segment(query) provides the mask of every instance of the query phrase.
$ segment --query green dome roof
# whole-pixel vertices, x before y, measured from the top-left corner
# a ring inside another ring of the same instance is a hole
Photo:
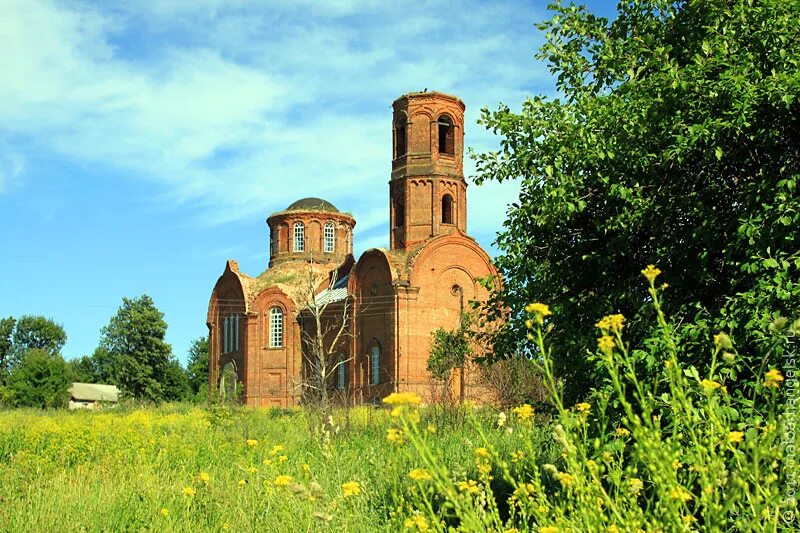
[[[329,212],[333,212],[337,213],[340,211],[332,204],[324,199],[309,197],[296,201],[287,207],[285,211],[303,211],[307,210]]]

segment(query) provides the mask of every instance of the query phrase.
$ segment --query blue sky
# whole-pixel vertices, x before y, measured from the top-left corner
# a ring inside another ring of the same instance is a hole
[[[479,151],[495,148],[498,140],[475,123],[481,107],[495,108],[501,101],[516,109],[528,95],[553,93],[554,82],[545,65],[532,59],[543,38],[533,24],[546,18],[545,2],[467,0],[418,2],[175,0],[88,1],[4,0],[0,4],[0,248],[0,315],[43,314],[64,325],[69,338],[63,353],[68,358],[91,353],[123,296],[150,295],[165,315],[174,352],[183,362],[192,339],[206,334],[205,317],[210,292],[228,257],[237,259],[243,270],[255,276],[266,268],[268,236],[265,217],[304,196],[320,196],[356,216],[355,251],[388,246],[388,185],[391,152],[390,103],[401,94],[426,88],[458,95],[467,103],[466,143]],[[515,183],[491,184],[469,187],[468,231],[494,255],[493,238],[501,226],[507,204],[517,198]],[[588,2],[596,13],[612,16],[612,2]],[[475,167],[466,160],[467,176]]]

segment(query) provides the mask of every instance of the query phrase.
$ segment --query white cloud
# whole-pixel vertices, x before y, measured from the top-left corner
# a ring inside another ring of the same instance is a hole
[[[162,183],[165,202],[191,203],[201,209],[203,222],[220,223],[278,210],[300,196],[323,196],[357,216],[359,233],[371,235],[381,227],[388,228],[387,197],[390,152],[389,103],[401,93],[426,88],[456,93],[469,104],[468,118],[474,122],[479,106],[500,101],[519,102],[537,78],[545,78],[529,59],[535,47],[535,32],[508,35],[504,29],[521,16],[535,17],[534,13],[520,14],[518,4],[435,2],[416,12],[404,5],[381,2],[281,2],[269,4],[207,0],[188,2],[157,0],[111,4],[64,3],[45,0],[5,0],[0,7],[0,117],[0,136],[26,136],[57,155],[85,163]],[[517,196],[514,185],[470,186],[470,228],[499,228],[507,202]],[[497,142],[473,123],[467,123],[467,142],[482,151]],[[0,188],[22,169],[0,160]]]

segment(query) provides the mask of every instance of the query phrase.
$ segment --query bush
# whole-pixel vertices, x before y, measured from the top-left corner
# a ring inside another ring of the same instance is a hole
[[[66,363],[60,355],[53,355],[42,349],[28,349],[22,356],[20,360],[12,369],[9,376],[6,390],[7,400],[11,405],[19,407],[57,408],[66,406],[69,397],[68,389],[71,383],[71,373]]]

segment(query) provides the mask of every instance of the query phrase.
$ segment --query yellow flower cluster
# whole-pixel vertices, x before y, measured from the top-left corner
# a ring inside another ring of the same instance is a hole
[[[630,431],[626,428],[622,427],[618,427],[617,429],[616,427],[615,433],[616,435],[621,437],[625,437],[630,435]]]
[[[548,316],[553,315],[548,305],[540,303],[530,303],[525,307],[525,311],[534,315],[536,321],[539,325],[543,324],[544,318]],[[529,328],[533,325],[529,326]]]
[[[728,441],[731,443],[740,443],[743,441],[744,433],[739,431],[731,431],[728,437]]]
[[[703,379],[701,382],[701,386],[706,390],[708,391],[712,391],[717,389],[721,387],[720,383],[716,381],[707,379]]]
[[[651,264],[641,271],[642,275],[651,283],[654,281],[657,276],[661,274],[661,270],[653,265]]]
[[[584,402],[580,402],[582,403],[578,403],[575,407],[578,412],[583,413],[585,414],[589,412],[591,408],[591,404]]]
[[[571,486],[574,482],[574,477],[568,473],[564,472],[557,472],[554,477],[561,483],[562,487],[566,487]]]
[[[488,458],[490,454],[489,453],[488,449],[484,447],[480,447],[475,450],[475,454],[479,457]]]
[[[414,469],[409,472],[410,478],[416,481],[427,481],[432,479],[431,474],[427,470],[423,469]]]
[[[598,347],[603,354],[610,355],[616,346],[614,338],[608,335],[603,335],[597,339]]]
[[[197,475],[197,480],[202,483],[208,485],[211,479],[211,478],[209,474],[206,472],[202,471]]]
[[[462,481],[458,483],[458,488],[463,492],[473,494],[478,492],[479,488],[476,481],[472,480],[465,480],[467,481]]]
[[[397,444],[402,444],[404,441],[402,431],[398,429],[394,428],[387,428],[387,434],[386,438],[389,442]]]
[[[359,483],[355,481],[353,481],[342,484],[342,492],[345,497],[356,496],[361,494],[361,488]]]
[[[520,419],[520,420],[525,421],[529,419],[534,413],[533,407],[526,403],[512,409],[512,413],[516,414]]]
[[[772,369],[765,373],[765,377],[764,386],[770,388],[778,388],[784,380],[784,378],[780,371],[776,369]]]
[[[629,489],[634,496],[638,495],[642,491],[643,487],[643,483],[641,479],[637,478],[633,478],[628,480]]]
[[[409,405],[416,406],[421,403],[421,398],[418,394],[411,392],[405,392],[401,393],[393,393],[383,399],[383,403],[394,406],[398,406]]]
[[[405,529],[415,529],[421,532],[425,532],[431,530],[424,516],[416,514],[411,517],[407,518],[404,523]]]
[[[279,475],[274,479],[273,484],[277,486],[287,486],[291,483],[292,479],[292,477],[287,475]]]
[[[190,487],[184,487],[182,493],[183,491],[184,496],[188,497],[190,498],[195,496],[196,492],[194,488]]]
[[[270,455],[274,456],[281,452],[284,448],[282,445],[274,445],[270,452]]]
[[[603,317],[596,325],[596,327],[602,330],[617,333],[621,333],[624,326],[625,317],[621,314],[613,314]]]
[[[682,487],[675,487],[670,490],[670,497],[674,499],[679,500],[684,503],[685,503],[693,499],[692,494]]]

